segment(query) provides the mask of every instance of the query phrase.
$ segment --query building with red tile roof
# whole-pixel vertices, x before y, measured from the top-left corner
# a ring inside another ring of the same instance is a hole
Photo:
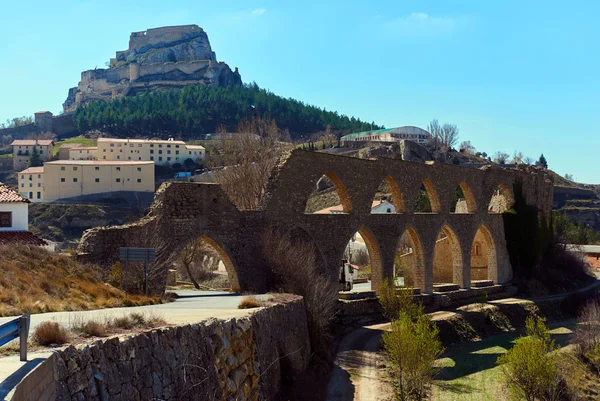
[[[16,191],[0,182],[0,245],[14,244],[16,243],[35,246],[45,246],[49,244],[28,231],[28,210],[29,200],[23,197]]]

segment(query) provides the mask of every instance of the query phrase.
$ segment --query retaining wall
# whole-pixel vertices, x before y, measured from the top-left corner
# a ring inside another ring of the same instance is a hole
[[[308,365],[311,353],[305,308],[302,298],[260,310],[249,317],[224,321],[215,319],[191,325],[162,328],[139,334],[104,339],[80,346],[71,346],[59,351],[28,375],[16,388],[12,400],[101,400],[103,393],[107,400],[234,400],[238,401],[272,399],[280,389],[282,384],[293,380],[304,372]],[[54,379],[43,394],[37,390],[40,376],[46,377],[51,369]]]

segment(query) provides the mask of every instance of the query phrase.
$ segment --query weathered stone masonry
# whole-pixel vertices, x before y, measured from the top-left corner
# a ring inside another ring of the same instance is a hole
[[[158,190],[150,214],[139,222],[128,226],[99,228],[86,232],[80,244],[79,251],[83,258],[103,265],[116,258],[119,246],[141,246],[140,231],[154,223],[157,230],[168,223],[171,235],[179,238],[180,247],[193,237],[203,236],[211,241],[224,258],[234,289],[261,292],[269,289],[269,278],[261,258],[260,235],[267,226],[290,231],[300,230],[312,237],[329,274],[335,275],[348,240],[358,230],[365,239],[371,259],[374,289],[385,278],[393,275],[393,261],[400,237],[407,231],[411,240],[417,262],[414,277],[415,286],[428,293],[433,289],[433,266],[435,245],[440,230],[449,235],[455,254],[452,263],[454,283],[464,288],[470,287],[470,264],[471,248],[477,232],[483,233],[491,251],[489,257],[493,262],[488,277],[496,283],[504,283],[511,279],[512,272],[506,248],[502,214],[488,212],[488,205],[500,186],[508,199],[513,199],[512,188],[516,178],[522,181],[526,203],[536,206],[546,217],[551,213],[553,181],[548,174],[538,168],[505,169],[494,166],[476,169],[441,163],[423,164],[390,159],[366,160],[297,150],[293,152],[275,168],[259,211],[239,211],[217,184],[167,183]],[[304,213],[306,202],[318,181],[324,174],[334,183],[341,198],[345,213],[330,215]],[[395,197],[393,201],[399,213],[378,215],[370,213],[372,201],[379,186],[384,179],[389,184]],[[417,195],[422,183],[426,186],[434,213],[413,213]],[[453,197],[458,186],[463,190],[468,213],[451,213]]]
[[[56,353],[21,382],[15,392],[12,401],[37,400],[101,400],[100,392],[104,392],[110,401],[159,400],[171,401],[187,400],[226,401],[269,400],[280,391],[285,380],[294,380],[306,370],[311,354],[306,315],[303,301],[299,299],[285,304],[281,304],[257,311],[250,317],[225,321],[211,320],[202,323],[158,329],[145,333],[99,340],[83,346],[70,346]],[[43,392],[36,389],[37,381],[43,375],[45,385]]]

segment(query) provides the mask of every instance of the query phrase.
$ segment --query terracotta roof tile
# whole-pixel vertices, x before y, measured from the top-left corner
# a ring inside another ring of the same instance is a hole
[[[40,174],[44,172],[44,167],[42,166],[40,167],[30,167],[25,170],[22,171],[18,174]]]
[[[23,197],[17,192],[11,188],[1,183],[0,184],[0,203],[29,203],[29,200]]]
[[[19,244],[25,245],[40,246],[45,246],[49,244],[46,241],[36,236],[32,233],[27,231],[8,231],[4,232],[0,232],[0,245]]]

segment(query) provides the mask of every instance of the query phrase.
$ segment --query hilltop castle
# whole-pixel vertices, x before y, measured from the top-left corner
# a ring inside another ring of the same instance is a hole
[[[241,84],[241,77],[237,69],[233,72],[226,63],[217,61],[215,53],[211,48],[207,34],[198,25],[186,25],[184,26],[162,27],[139,32],[133,32],[130,37],[128,50],[116,52],[116,56],[110,60],[109,69],[95,69],[82,72],[80,81],[77,87],[71,88],[63,107],[65,112],[73,111],[80,105],[92,100],[109,100],[116,97],[132,95],[147,91],[181,87],[192,84],[201,84],[221,86],[237,85]]]

